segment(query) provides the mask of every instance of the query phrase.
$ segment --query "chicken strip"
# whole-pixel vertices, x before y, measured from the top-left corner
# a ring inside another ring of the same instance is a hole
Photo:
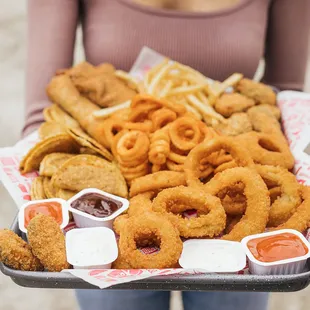
[[[69,269],[70,267],[66,257],[65,237],[58,224],[54,218],[41,214],[39,214],[31,220],[27,228],[28,232],[28,237],[29,243],[35,256],[39,258],[41,262],[48,271],[53,272],[59,272],[65,269]]]
[[[2,229],[4,230],[0,230],[0,261],[11,268],[24,271],[42,271],[44,268],[42,264],[40,263],[39,259],[35,257],[31,250],[31,247],[22,239],[16,234],[12,231],[7,229]]]

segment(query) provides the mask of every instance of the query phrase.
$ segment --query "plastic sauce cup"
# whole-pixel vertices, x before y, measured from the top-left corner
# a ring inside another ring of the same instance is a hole
[[[110,269],[112,262],[116,260],[118,256],[118,250],[117,243],[114,232],[110,229],[105,227],[94,227],[90,228],[83,228],[70,230],[66,235],[66,253],[68,262],[76,269]]]
[[[241,244],[242,243],[237,242],[212,239],[191,239],[193,240],[188,240],[183,243],[183,250],[179,261],[180,267],[188,269],[203,269],[209,272],[224,273],[232,273],[237,272],[245,268],[246,264],[246,256]]]
[[[67,201],[68,208],[71,213],[72,211],[73,217],[77,227],[83,228],[92,227],[105,227],[112,228],[113,222],[116,217],[128,209],[129,205],[129,201],[127,199],[107,193],[103,191],[93,188],[89,188],[91,189],[86,189],[81,191],[77,194]],[[82,196],[87,194],[96,194],[102,196],[102,198],[107,198],[113,201],[120,203],[121,207],[109,216],[102,218],[97,217],[76,209],[72,207],[72,203],[77,200]]]
[[[252,274],[261,275],[285,275],[301,273],[305,270],[307,260],[310,256],[310,245],[306,238],[299,232],[295,230],[289,229],[280,230],[253,235],[243,238],[241,242],[244,249],[248,258],[249,269]],[[302,242],[308,250],[308,251],[305,255],[297,257],[270,262],[263,262],[256,259],[248,247],[248,242],[255,239],[278,235],[283,233],[287,233],[292,234],[298,237]]]
[[[27,227],[26,218],[32,219],[36,214],[44,214],[49,215],[53,217],[57,220],[60,219],[52,215],[59,212],[61,216],[61,221],[59,224],[61,229],[64,229],[68,225],[69,221],[69,216],[68,207],[65,200],[56,198],[52,198],[54,199],[36,200],[26,203],[22,205],[19,211],[18,218],[19,228],[22,232],[27,233]],[[54,207],[53,212],[45,211],[49,204]],[[27,214],[31,208],[33,215],[27,215]],[[59,206],[59,210],[57,210],[57,206]]]

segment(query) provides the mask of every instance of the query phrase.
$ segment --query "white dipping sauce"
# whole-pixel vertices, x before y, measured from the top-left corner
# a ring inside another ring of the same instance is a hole
[[[179,260],[180,265],[184,268],[189,269],[203,269],[210,272],[236,272],[243,269],[246,264],[246,256],[241,244],[242,243],[220,240],[203,240],[189,240],[185,242],[184,241],[182,254]]]
[[[104,227],[95,227],[91,228],[86,228],[74,229],[68,232],[66,236],[66,242],[67,258],[69,263],[76,267],[85,267],[96,266],[97,268],[101,266],[106,268],[108,267],[103,265],[111,264],[117,258],[118,254],[116,239],[114,233],[111,229]]]

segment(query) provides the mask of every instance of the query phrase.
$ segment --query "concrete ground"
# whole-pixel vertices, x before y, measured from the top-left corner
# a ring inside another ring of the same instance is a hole
[[[26,21],[26,0],[14,1],[0,0],[0,40],[1,44],[0,55],[0,147],[9,146],[18,141],[23,119],[23,102],[24,88],[23,84],[24,66],[26,56],[25,49],[26,43],[25,39]],[[0,310],[71,310],[78,309],[77,305],[75,301],[73,291],[63,290],[28,289],[17,286],[7,277],[0,274]],[[309,309],[310,299],[310,288],[297,293],[275,294],[271,295],[269,310],[281,309],[282,310],[304,310]],[[12,221],[16,213],[16,207],[6,191],[0,183],[0,228],[8,227]],[[172,306],[173,310],[182,310],[179,293],[173,293]],[[77,60],[82,59],[83,55],[79,38],[79,42],[76,53]],[[310,91],[310,80],[308,79],[306,90]]]

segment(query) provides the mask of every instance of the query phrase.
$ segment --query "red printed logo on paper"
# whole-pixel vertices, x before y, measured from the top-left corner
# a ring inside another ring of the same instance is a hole
[[[101,270],[92,270],[89,272],[89,276],[95,276],[100,274],[104,271],[100,269]]]
[[[137,276],[142,274],[144,272],[140,269],[132,269],[120,270],[114,269],[106,275],[112,278],[125,278],[129,276]]]
[[[149,65],[146,65],[143,69],[144,74],[145,73],[148,72],[151,68]]]

